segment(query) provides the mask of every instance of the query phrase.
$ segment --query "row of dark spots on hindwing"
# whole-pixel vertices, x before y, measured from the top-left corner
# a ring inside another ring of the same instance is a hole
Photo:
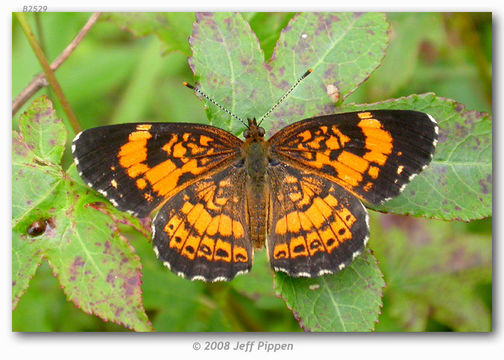
[[[223,178],[222,174],[217,174],[212,179],[204,180],[198,183],[197,187],[190,188],[184,193],[175,198],[176,203],[171,206],[165,230],[172,234],[169,242],[174,241],[174,246],[180,249],[182,255],[186,252],[191,256],[200,251],[209,257],[216,251],[211,261],[222,259],[229,259],[232,254],[222,248],[216,248],[219,241],[226,244],[231,248],[233,243],[234,236],[237,236],[237,232],[243,232],[243,228],[230,216],[225,213],[222,209],[231,201],[236,201],[229,194],[225,194],[221,191],[223,186],[232,187],[232,183],[227,179]],[[178,229],[175,229],[171,220],[175,216],[180,213],[180,208],[185,216],[180,224],[185,230],[182,232],[187,233],[185,240],[178,236]],[[214,250],[204,244],[205,241],[199,241],[196,248],[191,245],[186,244],[191,234],[186,232],[189,230],[198,238],[202,239],[209,235],[208,241],[213,242]],[[235,251],[234,258],[227,262],[239,261],[246,262],[247,257],[238,252],[240,249],[235,247]],[[224,234],[220,226],[230,221],[234,222],[227,229],[229,235]],[[199,214],[195,218],[196,213],[189,215],[198,206],[200,206]],[[221,216],[227,217],[229,221],[224,221],[220,224]],[[213,234],[208,234],[209,227],[214,227]],[[217,220],[218,222],[218,228],[211,224]],[[189,209],[184,212],[184,208]]]

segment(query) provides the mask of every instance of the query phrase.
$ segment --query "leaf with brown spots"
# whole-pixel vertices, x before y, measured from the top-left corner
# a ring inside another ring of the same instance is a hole
[[[29,286],[29,282],[43,259],[47,260],[69,300],[84,312],[96,315],[107,321],[112,321],[137,331],[148,331],[152,329],[143,308],[141,294],[141,266],[139,257],[118,230],[120,224],[128,223],[126,216],[103,202],[103,198],[92,192],[80,181],[73,165],[66,174],[59,164],[64,146],[66,133],[63,123],[57,118],[47,97],[37,98],[21,119],[19,132],[13,132],[13,265],[13,309]],[[130,222],[141,230],[140,221],[131,218]]]
[[[334,275],[324,276],[315,279],[293,278],[281,273],[275,273],[275,290],[284,300],[305,331],[330,332],[349,332],[372,331],[380,313],[382,292],[385,284],[376,260],[369,250],[365,250],[349,267]]]
[[[190,59],[190,65],[200,84],[200,88],[220,104],[242,118],[261,116],[278,101],[303,73],[312,67],[313,71],[296,89],[262,124],[266,131],[278,130],[287,124],[309,117],[334,113],[334,104],[327,94],[329,89],[338,88],[340,101],[347,97],[374,71],[384,56],[388,40],[387,32],[388,26],[383,13],[300,13],[293,17],[282,31],[269,61],[264,64],[264,55],[256,36],[241,14],[231,13],[198,13],[190,41],[193,55]],[[205,100],[208,106],[207,114],[211,123],[235,134],[240,133],[245,127]]]

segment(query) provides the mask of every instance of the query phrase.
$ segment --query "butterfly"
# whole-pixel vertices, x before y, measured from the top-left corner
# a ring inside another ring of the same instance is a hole
[[[362,202],[378,205],[400,194],[408,183],[431,162],[438,137],[438,128],[434,119],[428,114],[406,110],[371,110],[319,116],[299,121],[285,127],[265,141],[265,130],[250,118],[242,140],[232,134],[213,126],[187,123],[146,123],[111,125],[85,130],[75,137],[72,147],[74,158],[79,174],[88,185],[102,194],[117,208],[142,218],[159,208],[152,225],[154,251],[160,260],[177,275],[193,280],[226,281],[251,269],[254,251],[265,246],[273,270],[284,272],[293,277],[315,277],[340,271],[347,266],[363,251],[369,238],[368,213]]]
[[[243,140],[215,126],[187,123],[137,123],[106,126],[89,129],[78,134],[73,141],[72,151],[79,174],[88,185],[100,193],[119,209],[138,217],[144,217],[158,210],[152,223],[153,247],[156,256],[177,275],[193,280],[212,281],[227,281],[250,270],[255,250],[265,247],[273,270],[284,272],[293,277],[316,277],[341,271],[361,254],[369,239],[369,216],[362,202],[379,205],[400,194],[408,183],[431,162],[437,142],[439,129],[433,117],[421,112],[406,110],[370,110],[319,116],[299,121],[285,127],[266,140],[260,122],[279,105],[312,70],[306,72],[260,120],[249,118],[247,124],[191,84],[183,83],[244,124]]]

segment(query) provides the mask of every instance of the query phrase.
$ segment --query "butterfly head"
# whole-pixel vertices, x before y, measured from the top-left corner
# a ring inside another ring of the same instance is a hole
[[[248,118],[248,128],[244,131],[243,135],[245,139],[251,138],[253,139],[264,138],[265,132],[264,128],[258,126],[257,122],[255,118]]]

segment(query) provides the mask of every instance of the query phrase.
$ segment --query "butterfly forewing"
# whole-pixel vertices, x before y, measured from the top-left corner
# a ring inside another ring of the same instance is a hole
[[[140,217],[146,216],[164,201],[202,177],[207,176],[233,163],[240,152],[241,140],[229,133],[211,126],[192,124],[170,123],[138,123],[107,126],[85,130],[74,138],[72,149],[79,173],[86,183],[109,199],[116,207]]]
[[[433,118],[424,113],[404,110],[375,110],[371,111],[338,114],[316,117],[298,122],[288,126],[278,132],[269,140],[272,154],[291,166],[303,169],[324,178],[331,180],[361,199],[373,204],[379,204],[399,194],[410,180],[430,163],[437,141],[438,128]]]

